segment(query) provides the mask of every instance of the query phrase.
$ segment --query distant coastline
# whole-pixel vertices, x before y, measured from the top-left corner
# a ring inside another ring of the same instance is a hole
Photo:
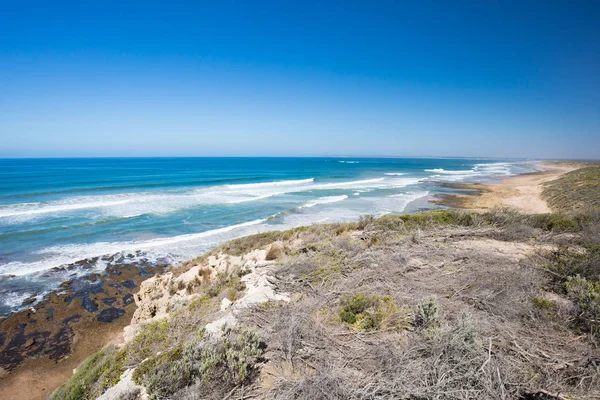
[[[556,179],[568,172],[573,171],[586,165],[580,162],[553,161],[533,164],[543,171],[525,173],[503,179],[500,183],[486,184],[449,184],[452,188],[464,191],[470,191],[469,195],[462,193],[452,194],[435,194],[432,200],[434,204],[442,205],[454,208],[478,211],[484,211],[502,208],[510,208],[525,213],[537,214],[553,212],[551,208],[542,197],[543,184]]]

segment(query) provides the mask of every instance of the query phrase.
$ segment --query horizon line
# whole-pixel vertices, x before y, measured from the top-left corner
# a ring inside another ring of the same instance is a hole
[[[600,161],[600,158],[563,158],[559,157],[555,158],[523,157],[506,157],[500,156],[496,157],[490,156],[435,156],[413,155],[307,155],[285,156],[239,155],[241,156],[215,155],[217,156],[45,156],[21,157],[17,156],[13,157],[0,157],[0,160],[32,160],[36,159],[41,160],[45,159],[49,160],[54,159],[56,160],[61,159],[138,159],[161,158],[165,159],[186,158],[260,158],[355,158],[370,159],[383,158],[392,159],[397,158],[432,159],[493,159],[516,160],[549,161]]]

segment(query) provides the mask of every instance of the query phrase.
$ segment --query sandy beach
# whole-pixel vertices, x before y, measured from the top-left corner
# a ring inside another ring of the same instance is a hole
[[[474,191],[472,195],[462,194],[435,195],[434,203],[459,208],[469,209],[475,211],[482,211],[501,208],[510,208],[525,213],[533,214],[540,213],[551,213],[551,209],[542,197],[543,184],[556,179],[566,173],[581,167],[581,164],[564,162],[544,162],[535,165],[545,171],[522,174],[505,179],[496,184],[459,184],[447,185],[452,188],[470,190]]]

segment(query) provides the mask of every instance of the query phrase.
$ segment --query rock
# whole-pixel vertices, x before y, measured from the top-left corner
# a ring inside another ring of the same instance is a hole
[[[3,368],[0,367],[0,379],[1,379],[5,377],[9,374],[9,372]]]
[[[218,335],[222,333],[223,327],[227,325],[230,326],[236,325],[237,321],[234,315],[230,312],[224,316],[210,323],[206,324],[205,329],[209,334]]]
[[[96,321],[109,323],[121,317],[125,314],[125,310],[112,307],[114,308],[108,308],[101,311],[96,318]]]
[[[108,389],[105,393],[100,396],[97,400],[121,400],[125,399],[136,400],[145,400],[149,398],[145,388],[136,384],[132,379],[134,369],[127,369],[122,375],[118,383],[114,386]]]
[[[107,305],[111,305],[116,301],[117,301],[116,297],[107,297],[102,299],[102,302]]]
[[[140,288],[134,299],[138,307],[134,313],[131,323],[134,324],[146,321],[159,316],[165,316],[168,310],[169,300],[169,288],[171,287],[172,273],[169,272],[162,275],[153,277],[146,280],[140,284]]]
[[[233,304],[231,300],[230,300],[226,297],[222,299],[220,308],[221,310],[225,310],[231,307],[232,303]]]
[[[129,280],[122,282],[121,285],[129,289],[132,289],[136,287],[136,283],[131,280]]]
[[[122,297],[124,298],[122,299],[123,303],[125,306],[130,304],[134,303],[134,297],[132,294],[128,294]]]
[[[81,302],[82,307],[88,312],[96,312],[98,309],[98,304],[86,295],[85,297],[82,297]]]

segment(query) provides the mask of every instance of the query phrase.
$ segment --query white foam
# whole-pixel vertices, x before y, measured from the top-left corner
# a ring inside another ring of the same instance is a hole
[[[0,209],[0,218],[5,217],[30,216],[47,213],[58,213],[78,210],[90,208],[98,208],[107,207],[125,204],[132,202],[134,199],[126,199],[128,200],[105,201],[94,201],[77,203],[53,204],[46,205],[38,203],[33,203],[18,205],[13,207],[9,206]]]
[[[238,199],[234,200],[231,200],[226,203],[230,204],[236,204],[248,202],[253,201],[266,199],[274,196],[281,195],[288,193],[289,192],[282,191],[284,192],[276,192],[259,195],[247,198]]]
[[[483,174],[496,175],[512,175],[511,167],[515,167],[513,163],[500,162],[496,163],[489,163],[487,164],[483,163],[479,164],[475,164],[474,170],[482,172]]]
[[[360,187],[366,185],[368,186],[374,183],[382,182],[386,178],[373,178],[375,179],[370,179],[354,181],[342,182],[326,183],[313,185],[315,186],[310,189],[323,189],[333,188],[356,187]]]
[[[480,178],[491,177],[489,178],[500,177],[505,177],[514,175],[519,172],[523,172],[523,168],[519,169],[517,163],[509,162],[492,162],[490,163],[481,163],[475,164],[471,170],[445,170],[441,168],[431,169],[426,169],[425,172],[432,172],[436,174],[429,177],[429,179],[436,177],[441,177],[437,180],[446,181],[458,181],[475,177]]]
[[[272,197],[287,194],[321,190],[340,189],[364,190],[365,191],[380,188],[399,188],[414,184],[419,182],[420,178],[411,178],[393,179],[380,177],[382,178],[376,178],[352,181],[323,183],[304,184],[297,186],[290,185],[283,190],[279,187],[277,190],[265,189],[241,192],[240,191],[235,194],[240,197],[227,201],[228,204],[236,204],[266,199]]]
[[[260,224],[266,221],[266,219],[258,219],[256,220],[216,229],[197,233],[180,235],[166,238],[158,238],[142,241],[118,242],[99,242],[87,245],[73,245],[53,246],[45,248],[36,252],[38,254],[48,254],[57,253],[74,257],[81,260],[81,247],[86,248],[85,257],[91,257],[120,252],[151,249],[159,247],[170,246],[181,242],[192,241],[212,236],[219,235],[239,229]]]
[[[346,195],[343,195],[339,196],[334,196],[322,197],[318,199],[314,200],[308,202],[302,206],[298,207],[301,208],[308,208],[316,206],[316,205],[333,203],[337,202],[342,201],[348,198],[348,196]]]
[[[314,178],[308,178],[310,179],[294,180],[287,180],[268,182],[257,183],[241,184],[234,184],[218,186],[217,187],[232,189],[247,189],[260,188],[271,187],[290,186],[306,184],[314,182]]]
[[[123,252],[133,252],[141,250],[151,254],[153,258],[165,257],[171,255],[178,257],[192,257],[207,249],[213,244],[222,242],[235,237],[255,233],[253,229],[267,220],[265,218],[198,233],[180,235],[164,238],[158,238],[141,241],[113,242],[99,242],[87,244],[73,244],[47,247],[34,253],[45,256],[42,260],[28,263],[18,262],[11,262],[0,266],[0,273],[21,276],[43,271],[62,265],[71,264],[80,260]],[[98,265],[98,269],[103,269],[103,265]],[[231,235],[232,231],[236,234]],[[203,239],[212,239],[208,241]]]
[[[397,188],[417,183],[419,179],[413,178],[406,178],[396,179],[392,177],[378,178],[350,181],[315,183],[314,178],[299,180],[280,181],[234,185],[225,185],[185,190],[178,190],[155,193],[151,192],[130,193],[77,197],[53,202],[41,203],[16,204],[0,207],[0,220],[4,223],[14,224],[23,222],[33,218],[52,218],[66,215],[79,210],[91,210],[82,217],[94,219],[111,217],[122,218],[129,218],[146,214],[167,214],[172,212],[216,204],[236,204],[266,199],[272,197],[286,194],[312,191],[336,189],[345,189],[357,191],[384,188]]]
[[[474,170],[463,170],[453,171],[455,170],[448,171],[441,168],[438,168],[434,169],[426,169],[423,171],[436,173],[440,174],[457,175],[466,175],[476,173]]]
[[[8,292],[10,293],[4,293],[2,297],[2,302],[6,307],[15,308],[23,305],[23,301],[32,297],[33,293],[21,292],[23,293]],[[38,298],[36,295],[36,299]]]
[[[408,204],[420,198],[427,196],[430,193],[427,191],[419,191],[417,192],[412,192],[396,194],[385,197],[375,198],[372,200],[376,206],[379,211],[380,215],[390,213],[394,213],[403,212]]]
[[[398,176],[405,175],[405,173],[397,172],[387,172],[389,173],[384,173],[384,175],[393,176]]]

